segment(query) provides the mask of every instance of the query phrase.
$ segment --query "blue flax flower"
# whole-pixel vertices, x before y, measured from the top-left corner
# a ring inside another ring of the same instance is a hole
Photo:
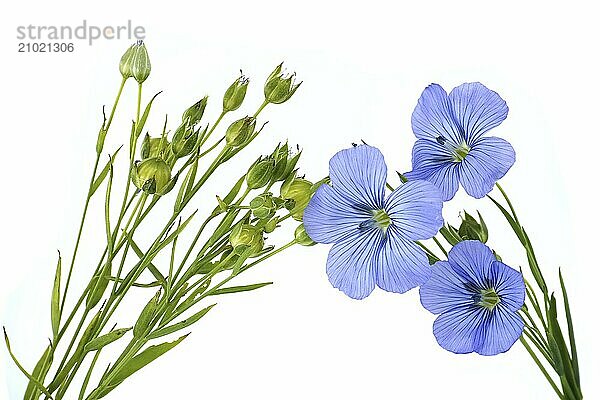
[[[387,291],[402,293],[423,283],[429,278],[431,271],[426,254],[414,241],[430,238],[436,234],[443,223],[441,212],[443,203],[436,188],[427,181],[412,181],[404,184],[395,190],[386,198],[387,168],[382,154],[377,148],[366,145],[360,145],[337,153],[329,162],[331,185],[321,185],[305,210],[303,220],[307,233],[315,242],[333,244],[327,260],[327,273],[331,284],[355,300],[367,297],[376,285]]]
[[[412,171],[406,174],[407,179],[424,179],[430,181],[439,188],[444,202],[453,198],[458,189],[459,182],[471,197],[481,198],[491,191],[495,182],[505,175],[515,161],[515,152],[511,145],[505,140],[495,137],[484,137],[485,133],[497,126],[506,118],[508,111],[506,103],[498,94],[479,83],[465,83],[453,89],[449,95],[439,84],[432,84],[424,90],[412,115],[412,129],[418,139],[413,148],[412,159]]]
[[[433,331],[438,343],[447,350],[459,354],[476,352],[482,355],[495,355],[509,350],[523,332],[524,324],[517,311],[524,305],[525,287],[522,274],[497,260],[490,249],[480,241],[463,241],[454,246],[449,253],[448,261],[439,261],[434,265],[431,278],[420,289],[421,304],[433,314],[440,314],[434,322]]]

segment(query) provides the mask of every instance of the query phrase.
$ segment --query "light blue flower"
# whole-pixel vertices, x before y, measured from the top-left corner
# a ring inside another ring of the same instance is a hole
[[[490,249],[481,242],[469,240],[458,243],[450,250],[447,261],[439,261],[433,267],[432,277],[420,289],[421,304],[433,314],[440,314],[434,322],[433,331],[438,343],[445,349],[455,353],[469,353],[474,352],[484,355],[495,355],[509,350],[523,332],[524,323],[517,311],[523,306],[525,297],[525,286],[522,274],[497,260]]]
[[[443,204],[436,188],[426,181],[412,181],[404,184],[395,190],[386,198],[387,168],[382,154],[377,148],[366,145],[360,145],[337,153],[329,162],[331,185],[321,185],[305,210],[303,220],[307,234],[316,242],[334,244],[327,259],[327,273],[331,284],[355,300],[367,297],[376,285],[387,291],[403,293],[425,282],[432,273],[426,254],[414,241],[428,239],[435,235],[443,224],[441,212]]]
[[[412,159],[412,171],[405,174],[408,179],[424,179],[430,181],[439,188],[444,202],[453,198],[458,189],[459,182],[471,197],[481,198],[491,191],[496,181],[505,175],[515,161],[515,152],[511,145],[505,140],[495,137],[483,137],[485,133],[497,126],[506,118],[508,111],[506,103],[498,94],[479,83],[465,83],[453,89],[449,95],[439,84],[432,84],[424,90],[412,115],[412,129],[418,139],[413,148]]]

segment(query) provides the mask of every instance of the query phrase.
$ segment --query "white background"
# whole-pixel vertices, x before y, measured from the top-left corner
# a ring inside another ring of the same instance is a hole
[[[263,119],[271,121],[264,134],[237,160],[209,182],[203,195],[191,206],[205,212],[214,206],[213,199],[241,174],[251,160],[285,138],[303,147],[302,172],[315,181],[327,174],[327,160],[336,151],[362,139],[383,149],[390,170],[409,170],[412,136],[410,115],[424,86],[435,81],[449,90],[465,81],[480,81],[500,93],[510,106],[509,118],[492,133],[510,140],[517,152],[517,163],[502,181],[517,206],[551,286],[558,289],[557,268],[561,265],[571,294],[585,398],[598,398],[597,296],[598,156],[599,73],[597,12],[590,2],[436,2],[263,2],[121,2],[108,0],[94,3],[18,2],[0,16],[2,51],[0,193],[0,318],[11,336],[14,349],[26,367],[32,367],[50,336],[49,299],[57,248],[68,262],[93,159],[101,105],[111,105],[119,83],[118,61],[129,41],[99,40],[92,46],[79,41],[73,54],[17,54],[17,25],[79,25],[85,17],[89,24],[114,26],[128,22],[145,27],[153,69],[143,99],[163,89],[147,126],[157,135],[166,112],[176,121],[181,111],[205,94],[211,95],[207,121],[218,115],[222,93],[241,68],[252,80],[243,113],[252,113],[261,100],[263,79],[282,59],[305,82],[292,101],[266,109]],[[111,395],[114,399],[208,398],[295,399],[317,398],[548,399],[554,395],[519,343],[507,354],[489,358],[473,355],[457,356],[439,348],[430,332],[434,316],[420,307],[417,290],[401,296],[377,290],[363,302],[352,301],[330,286],[325,273],[327,246],[293,249],[240,278],[240,282],[275,281],[274,285],[259,291],[223,298],[180,346],[130,379]],[[491,230],[491,245],[516,268],[526,262],[518,243],[488,200],[473,201],[462,192],[443,211],[448,222],[457,223],[459,209],[481,210]],[[73,284],[81,288],[104,241],[101,194],[93,203]],[[129,82],[105,149],[127,142],[135,102],[134,85]],[[0,350],[0,398],[19,398],[26,381]],[[116,322],[130,325],[133,311],[151,295],[146,292],[117,316]],[[153,215],[152,226],[163,226],[169,207]],[[125,165],[118,162],[117,182],[122,185]],[[282,243],[289,233],[281,232],[269,239]]]

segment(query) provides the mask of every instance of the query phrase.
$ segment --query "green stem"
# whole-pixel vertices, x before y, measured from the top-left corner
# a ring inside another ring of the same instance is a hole
[[[526,349],[549,383],[559,398],[559,399],[564,400],[565,398],[563,394],[562,394],[557,386],[554,382],[541,362],[527,342],[523,337],[520,337],[520,341]]]

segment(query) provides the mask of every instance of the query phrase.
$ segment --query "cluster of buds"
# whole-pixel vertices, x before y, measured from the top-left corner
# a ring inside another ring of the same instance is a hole
[[[461,223],[458,229],[448,223],[440,229],[440,232],[445,239],[453,246],[461,241],[468,240],[477,240],[486,243],[488,239],[488,230],[484,220],[479,212],[477,212],[479,221],[465,211],[461,216]]]
[[[282,72],[283,63],[280,63],[273,71],[267,79],[264,88],[265,101],[274,104],[280,104],[289,100],[299,87],[302,82],[295,84],[295,73],[289,74]]]
[[[151,71],[151,65],[147,50],[142,40],[138,40],[136,43],[129,47],[120,60],[119,69],[124,80],[132,77],[140,84],[144,82],[148,77]]]

